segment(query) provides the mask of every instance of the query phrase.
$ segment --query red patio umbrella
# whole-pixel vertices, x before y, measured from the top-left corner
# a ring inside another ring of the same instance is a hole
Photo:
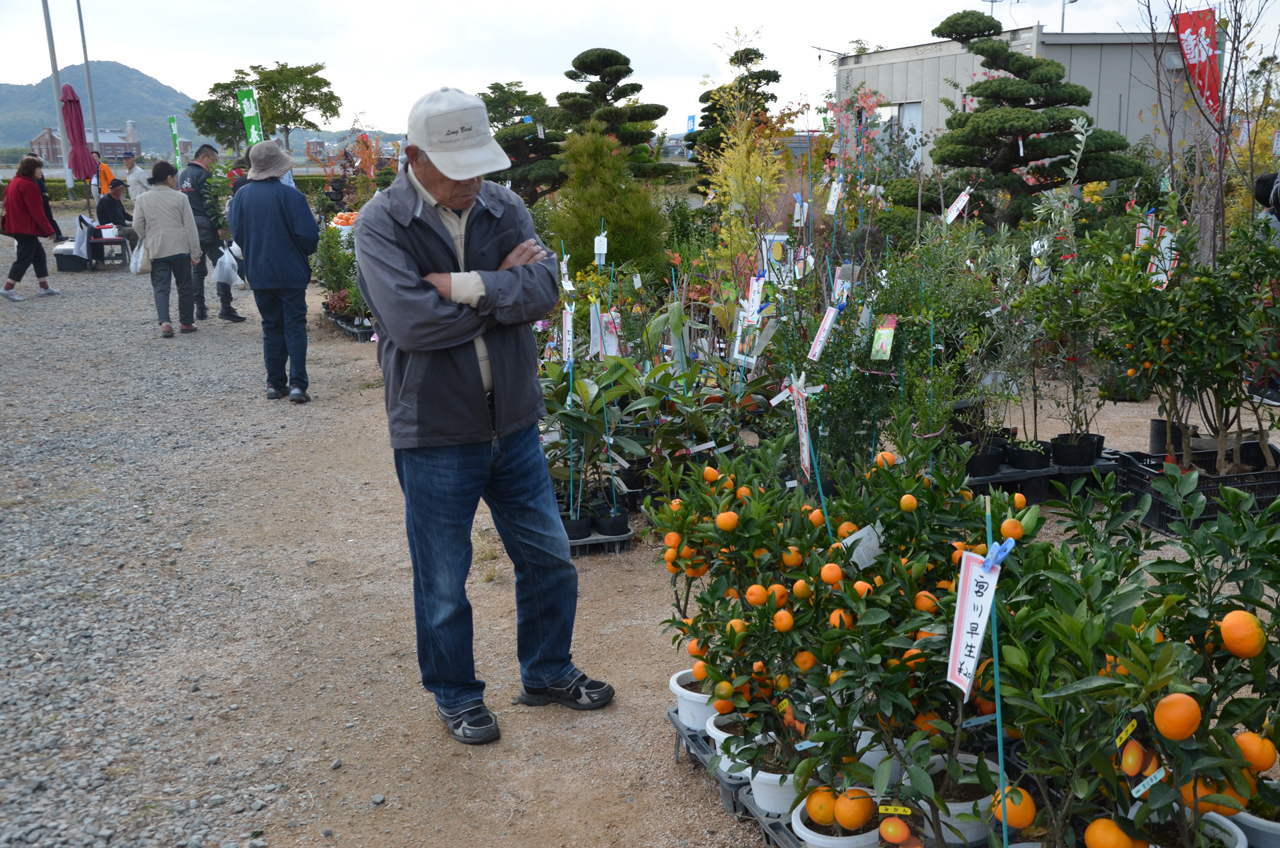
[[[98,167],[87,146],[84,124],[80,100],[70,84],[63,84],[61,98],[64,124],[67,132],[70,151],[68,165],[75,180],[89,180],[96,174]],[[86,193],[86,204],[90,202],[89,193]]]

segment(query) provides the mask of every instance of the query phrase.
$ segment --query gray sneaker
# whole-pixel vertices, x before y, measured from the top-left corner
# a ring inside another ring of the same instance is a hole
[[[52,296],[61,294],[60,291],[51,287],[43,287],[38,289],[38,296]]]
[[[9,300],[15,302],[20,302],[24,300],[24,298],[16,293],[16,290],[10,289],[0,289],[0,295],[2,295]]]

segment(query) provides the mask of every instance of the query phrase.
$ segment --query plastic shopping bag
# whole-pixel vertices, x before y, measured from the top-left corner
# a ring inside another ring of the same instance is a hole
[[[213,282],[231,285],[239,282],[235,258],[228,251],[224,250],[217,262],[210,276]]]
[[[145,239],[140,241],[136,249],[133,250],[130,257],[130,270],[132,274],[137,275],[149,274],[151,269],[151,264],[149,256],[147,252]]]

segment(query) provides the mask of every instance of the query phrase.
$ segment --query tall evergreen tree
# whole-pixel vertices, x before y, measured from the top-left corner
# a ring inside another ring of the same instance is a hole
[[[766,58],[758,48],[744,47],[734,52],[729,59],[730,65],[739,71],[739,75],[729,83],[706,91],[698,98],[703,105],[698,129],[685,135],[684,142],[692,152],[690,162],[698,166],[701,175],[691,192],[706,194],[710,186],[710,168],[708,160],[721,150],[725,142],[725,129],[733,112],[740,111],[750,114],[767,113],[770,104],[777,101],[776,95],[766,90],[767,86],[779,83],[781,76],[779,72],[758,67]]]
[[[492,83],[485,92],[477,93],[486,105],[495,139],[512,161],[511,169],[490,175],[490,179],[496,182],[510,181],[512,190],[521,196],[527,206],[532,206],[541,198],[557,190],[564,182],[567,176],[558,158],[561,144],[565,139],[565,118],[562,110],[548,105],[543,94],[526,92],[521,81],[506,83]],[[538,133],[539,124],[544,130],[541,138]],[[525,122],[524,117],[532,117],[532,122]]]
[[[998,37],[1002,32],[1001,22],[976,10],[951,14],[931,34],[959,42],[971,53],[982,57],[981,66],[989,72],[988,77],[968,86],[966,93],[978,102],[972,111],[953,111],[945,123],[949,131],[938,138],[931,154],[934,163],[951,167],[975,169],[984,175],[983,192],[989,199],[998,189],[1007,192],[1011,200],[1002,210],[985,206],[979,216],[987,223],[1014,226],[1033,213],[1033,196],[1065,184],[1064,166],[1078,143],[1071,130],[1071,122],[1078,117],[1093,122],[1081,108],[1089,104],[1093,94],[1083,86],[1064,82],[1065,69],[1060,62],[1023,55]],[[1142,175],[1142,164],[1122,153],[1129,145],[1122,133],[1097,129],[1090,134],[1078,177],[1081,182],[1108,181]]]

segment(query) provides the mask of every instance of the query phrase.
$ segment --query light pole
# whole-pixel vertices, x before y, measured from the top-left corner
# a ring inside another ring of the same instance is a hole
[[[94,143],[94,149],[101,155],[101,148],[98,127],[96,120],[96,111],[91,80],[84,26],[80,0],[77,0],[77,12],[79,20],[85,66],[86,84],[89,104],[91,125]],[[105,186],[102,191],[105,193]]]
[[[1062,5],[1062,12],[1061,27],[1060,31],[1065,33],[1065,7],[1069,4],[1078,2],[1078,0],[1063,0]]]
[[[52,72],[52,79],[55,95],[55,110],[60,136],[65,180],[69,199],[74,197],[74,180],[69,164],[69,155],[70,147],[62,115],[61,88],[57,63],[56,59],[48,0],[42,0]]]

